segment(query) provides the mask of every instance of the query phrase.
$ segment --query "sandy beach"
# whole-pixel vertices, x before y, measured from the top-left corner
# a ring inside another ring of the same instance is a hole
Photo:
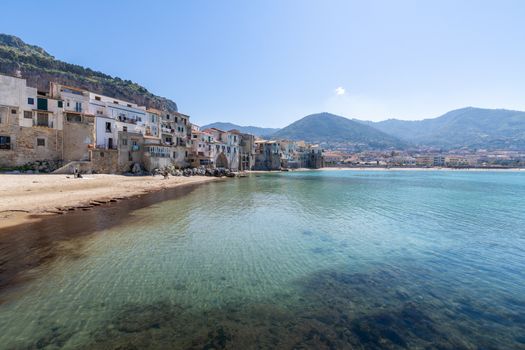
[[[33,216],[42,214],[51,215],[56,215],[72,209],[88,209],[92,206],[109,201],[114,202],[125,198],[188,184],[198,184],[217,180],[218,178],[201,176],[185,177],[172,177],[165,179],[161,176],[147,176],[135,177],[116,175],[86,175],[82,178],[76,179],[71,175],[16,175],[0,174],[0,228],[17,225],[32,220],[38,220]]]

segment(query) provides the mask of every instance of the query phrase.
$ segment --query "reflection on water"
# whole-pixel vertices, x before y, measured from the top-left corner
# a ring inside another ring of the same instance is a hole
[[[205,185],[180,198],[146,207],[136,204],[131,216],[119,211],[112,225],[67,241],[74,260],[54,245],[54,258],[40,267],[36,278],[4,291],[5,301],[0,306],[0,343],[6,348],[102,348],[114,349],[173,348],[215,349],[219,348],[356,349],[525,349],[525,179],[523,174],[491,173],[399,172],[310,172],[261,176]],[[41,235],[52,240],[49,227],[28,230],[29,255],[39,256],[32,249]],[[19,268],[17,275],[31,274],[30,269]],[[94,222],[77,232],[91,232]],[[15,267],[17,263],[6,258],[3,262]],[[22,250],[22,242],[16,239],[15,246]],[[9,247],[3,239],[2,254]]]

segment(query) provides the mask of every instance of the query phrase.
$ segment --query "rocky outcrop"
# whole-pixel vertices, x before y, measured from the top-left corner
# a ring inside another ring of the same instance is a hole
[[[40,47],[27,44],[17,37],[0,33],[0,74],[19,76],[27,80],[29,86],[35,87],[41,91],[48,91],[50,81],[81,88],[105,95],[128,101],[151,108],[170,111],[179,111],[175,102],[163,97],[156,96],[140,85],[131,81],[118,78],[77,65],[67,63],[56,59]]]

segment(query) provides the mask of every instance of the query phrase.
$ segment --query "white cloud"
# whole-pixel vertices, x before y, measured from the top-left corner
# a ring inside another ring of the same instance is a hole
[[[345,94],[346,92],[344,88],[340,86],[341,87],[337,87],[335,90],[336,95],[341,96]]]

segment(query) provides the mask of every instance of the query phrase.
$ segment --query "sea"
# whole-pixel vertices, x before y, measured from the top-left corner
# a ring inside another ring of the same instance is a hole
[[[381,171],[326,170],[267,173],[163,191],[88,210],[59,215],[0,231],[0,349],[525,349],[525,172],[455,171]]]

